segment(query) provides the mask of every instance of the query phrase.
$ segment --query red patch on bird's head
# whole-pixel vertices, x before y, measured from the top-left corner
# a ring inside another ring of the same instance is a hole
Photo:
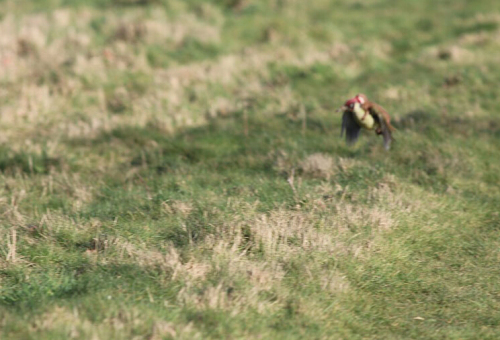
[[[353,107],[355,103],[360,103],[358,96],[357,96],[353,98],[348,100],[349,101],[346,101],[344,105],[348,107],[348,108],[352,108]]]
[[[366,101],[366,96],[362,94],[358,94],[353,98],[346,101],[344,105],[348,107],[349,108],[353,108],[355,103],[360,103],[358,104],[363,105]]]

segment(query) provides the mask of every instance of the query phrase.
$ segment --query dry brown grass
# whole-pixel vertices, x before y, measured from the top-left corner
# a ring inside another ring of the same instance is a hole
[[[68,8],[48,12],[0,15],[0,237],[0,309],[0,328],[9,334],[84,339],[125,339],[280,338],[275,335],[327,338],[340,337],[463,336],[458,330],[468,321],[469,329],[494,329],[496,301],[484,298],[494,295],[498,254],[495,242],[497,165],[494,160],[499,129],[493,117],[496,49],[500,41],[497,14],[480,14],[467,17],[400,20],[398,5],[388,8],[391,20],[374,25],[358,18],[359,28],[336,13],[343,5],[354,17],[368,8],[375,15],[384,6],[375,0],[363,4],[289,1],[164,2],[133,0],[117,9]],[[367,135],[352,149],[336,138],[341,118],[332,112],[348,96],[362,91],[384,104],[398,126],[397,144],[388,154],[373,134]],[[403,40],[402,29],[414,24],[411,44]],[[445,32],[431,45],[433,31]],[[467,303],[479,306],[473,318]]]
[[[300,167],[304,174],[314,177],[329,179],[333,172],[334,171],[333,166],[333,158],[327,155],[323,154],[312,154],[302,161]]]
[[[324,50],[309,49],[305,52],[297,52],[285,47],[270,51],[251,48],[242,53],[224,55],[215,61],[195,63],[164,69],[151,69],[145,58],[145,52],[136,46],[138,42],[161,43],[168,40],[177,45],[190,38],[200,41],[219,43],[219,30],[223,22],[215,9],[207,5],[203,8],[213,25],[200,21],[193,16],[180,17],[174,21],[167,19],[162,11],[155,12],[154,16],[146,20],[140,15],[125,17],[112,16],[107,17],[105,30],[115,32],[105,47],[94,46],[95,33],[90,30],[90,22],[96,14],[93,10],[84,10],[78,15],[67,10],[60,10],[50,14],[40,14],[23,17],[23,23],[18,23],[14,17],[6,17],[0,23],[3,34],[0,43],[0,81],[19,84],[2,94],[10,100],[3,106],[0,121],[5,128],[2,138],[15,145],[33,134],[55,135],[59,138],[92,138],[103,132],[124,125],[144,126],[152,122],[163,127],[164,131],[174,131],[173,127],[198,125],[206,122],[206,111],[209,117],[229,114],[248,98],[269,97],[274,99],[263,110],[271,113],[277,110],[284,112],[298,104],[287,87],[271,90],[262,86],[268,76],[267,65],[277,61],[297,66],[304,66],[336,59],[350,52],[340,42]],[[141,72],[154,78],[154,85],[139,96],[131,94],[124,86],[117,86],[111,94],[104,94],[103,89],[114,72],[124,70]],[[197,93],[205,93],[214,84],[220,84],[225,87],[239,86],[235,99],[199,96],[208,110],[189,110],[193,90]],[[74,99],[96,103],[83,108],[85,119],[80,119],[73,106]],[[115,116],[112,112],[130,110],[131,114]],[[35,83],[41,80],[46,82],[55,76],[53,80],[41,86]]]

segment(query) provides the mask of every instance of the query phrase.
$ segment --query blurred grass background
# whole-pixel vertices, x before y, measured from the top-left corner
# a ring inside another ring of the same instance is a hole
[[[224,338],[273,339],[498,339],[500,318],[500,218],[498,214],[500,173],[499,79],[500,3],[496,1],[282,0],[97,0],[0,1],[0,338],[5,339],[212,339]],[[392,151],[385,152],[379,137],[366,133],[352,149],[339,138],[341,115],[334,110],[360,91],[388,109],[398,130]]]

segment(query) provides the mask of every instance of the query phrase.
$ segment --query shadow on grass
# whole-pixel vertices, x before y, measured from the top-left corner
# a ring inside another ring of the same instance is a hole
[[[395,176],[398,182],[414,184],[434,193],[447,193],[458,178],[477,178],[481,181],[486,174],[478,174],[468,157],[462,157],[462,152],[474,153],[479,146],[464,145],[463,138],[468,134],[475,137],[482,136],[491,142],[499,142],[499,126],[493,121],[437,116],[421,112],[412,112],[402,118],[397,125],[399,130],[396,143],[390,152],[384,152],[380,137],[371,135],[363,136],[356,147],[350,148],[339,137],[339,116],[316,117],[312,114],[304,130],[301,120],[288,115],[250,116],[246,124],[241,114],[212,120],[205,126],[181,129],[177,134],[168,134],[153,125],[142,127],[120,127],[90,140],[77,139],[68,141],[69,146],[92,153],[99,152],[114,158],[113,154],[119,152],[126,155],[103,179],[105,186],[100,188],[94,199],[79,212],[77,218],[89,219],[96,218],[107,223],[120,219],[120,231],[135,235],[138,222],[148,225],[148,231],[158,244],[168,242],[180,248],[201,240],[215,231],[214,226],[223,224],[226,216],[236,213],[227,202],[231,200],[256,205],[257,210],[264,213],[282,207],[292,208],[301,204],[305,194],[313,192],[319,183],[326,181],[345,187],[356,194],[358,202],[362,201],[368,189],[376,186],[386,175]],[[327,179],[301,176],[300,163],[312,153],[322,153],[334,158],[334,175]],[[298,198],[286,180],[292,170],[296,168]],[[358,160],[346,169],[340,166],[341,158]],[[182,204],[187,204],[188,213],[182,213]],[[464,190],[463,199],[471,199]]]
[[[108,153],[121,152],[127,155],[104,179],[105,185],[96,196],[78,215],[82,218],[97,218],[103,221],[112,221],[119,217],[121,231],[128,228],[133,235],[138,220],[148,224],[158,242],[171,242],[177,247],[187,246],[191,242],[196,242],[214,232],[214,225],[223,224],[226,214],[234,214],[227,201],[233,199],[240,202],[257,205],[257,211],[266,212],[283,206],[290,207],[297,205],[297,199],[287,180],[289,174],[307,155],[318,152],[345,157],[362,157],[369,149],[350,149],[343,143],[339,143],[339,130],[331,131],[331,118],[312,117],[303,136],[302,121],[284,116],[250,117],[246,126],[241,113],[226,118],[216,119],[201,127],[183,129],[176,134],[168,134],[153,125],[142,127],[122,127],[101,135],[92,140],[68,140],[69,145],[78,149],[86,148],[91,153],[102,152],[104,157]],[[369,178],[363,174],[359,180],[359,185],[367,185]],[[189,213],[182,213],[181,203],[187,201]],[[311,183],[320,180],[310,179]]]
[[[500,121],[493,119],[476,119],[467,117],[442,115],[433,115],[423,110],[415,110],[406,114],[398,121],[394,123],[395,127],[402,130],[412,130],[424,134],[428,137],[436,137],[436,133],[441,134],[443,139],[447,136],[480,137],[481,136],[500,138]]]
[[[14,151],[6,146],[2,146],[0,149],[0,172],[8,175],[12,175],[19,173],[31,175],[38,174],[47,174],[53,170],[59,170],[64,163],[62,159],[48,156],[44,150],[40,153],[34,153],[19,151]]]
[[[441,192],[447,189],[452,176],[470,171],[458,154],[468,147],[463,145],[463,137],[484,137],[497,143],[500,138],[500,124],[492,120],[479,120],[435,115],[421,111],[415,111],[406,115],[394,124],[398,127],[397,140],[391,152],[384,152],[380,138],[371,134],[362,137],[355,148],[349,148],[339,136],[340,116],[317,117],[311,114],[305,129],[300,119],[289,115],[250,116],[246,123],[240,113],[228,117],[211,120],[206,126],[182,129],[176,134],[168,134],[151,124],[145,127],[120,127],[105,133],[92,140],[79,139],[68,141],[71,146],[77,148],[89,148],[90,152],[114,152],[108,148],[118,146],[126,151],[129,161],[116,165],[116,170],[106,179],[107,187],[103,189],[93,208],[95,216],[113,218],[131,211],[141,211],[154,218],[158,215],[158,203],[174,199],[188,199],[197,202],[207,201],[211,194],[220,199],[236,195],[252,201],[259,200],[264,212],[284,203],[292,204],[296,203],[286,179],[292,169],[298,169],[300,174],[300,162],[307,156],[314,153],[323,153],[336,158],[350,158],[364,161],[364,166],[356,166],[348,171],[339,171],[330,181],[362,190],[374,185],[387,173],[395,175],[402,181],[409,181],[430,190]],[[418,132],[408,138],[406,131]],[[453,145],[457,151],[449,151],[448,145]],[[305,179],[312,182],[317,179]]]
[[[118,298],[118,292],[129,291],[133,294],[138,291],[144,293],[136,293],[132,299],[143,300],[146,304],[149,300],[146,289],[150,290],[157,296],[162,296],[169,298],[176,295],[179,286],[173,285],[166,289],[164,285],[158,284],[156,278],[160,276],[169,278],[171,274],[162,268],[144,268],[134,264],[119,264],[93,265],[82,260],[76,268],[64,267],[60,268],[56,267],[47,269],[33,271],[29,276],[18,270],[0,270],[0,275],[6,284],[4,289],[1,289],[0,306],[5,306],[19,312],[33,311],[39,308],[47,308],[51,302],[64,301],[69,301],[98,292],[107,292],[111,298]]]

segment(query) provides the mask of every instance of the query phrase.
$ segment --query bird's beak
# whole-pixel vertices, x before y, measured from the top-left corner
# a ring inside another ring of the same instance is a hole
[[[345,105],[342,106],[335,111],[337,112],[341,112],[346,110],[349,108]]]

